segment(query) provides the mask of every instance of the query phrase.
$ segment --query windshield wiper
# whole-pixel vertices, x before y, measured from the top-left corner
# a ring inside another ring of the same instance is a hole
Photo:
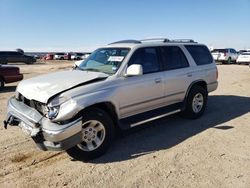
[[[93,68],[88,68],[86,69],[82,69],[80,70],[87,71],[91,71],[98,72],[102,72],[100,70]]]

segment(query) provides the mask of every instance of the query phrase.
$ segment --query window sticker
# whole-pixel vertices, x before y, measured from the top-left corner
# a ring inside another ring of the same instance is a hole
[[[119,62],[123,61],[124,57],[122,56],[110,56],[108,59],[108,61],[114,61]]]

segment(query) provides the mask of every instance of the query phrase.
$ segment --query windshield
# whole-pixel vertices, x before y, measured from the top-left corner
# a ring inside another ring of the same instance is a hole
[[[100,48],[102,49],[98,49],[91,54],[88,58],[79,65],[79,68],[82,70],[92,71],[101,72],[108,74],[114,74],[119,68],[121,64],[125,58],[128,53],[130,49],[126,48]]]

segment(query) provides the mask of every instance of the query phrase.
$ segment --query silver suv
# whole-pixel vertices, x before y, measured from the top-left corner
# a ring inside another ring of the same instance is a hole
[[[72,157],[79,160],[90,160],[103,154],[112,142],[117,128],[126,129],[133,127],[179,112],[185,117],[193,119],[197,118],[203,114],[207,101],[208,92],[214,91],[217,87],[217,80],[218,72],[212,56],[206,46],[190,40],[170,40],[166,39],[156,40],[131,40],[121,41],[110,44],[93,52],[86,60],[73,70],[57,72],[25,80],[19,83],[15,96],[9,99],[7,117],[4,123],[6,129],[8,125],[17,125],[34,140],[37,145],[43,150],[65,150]]]

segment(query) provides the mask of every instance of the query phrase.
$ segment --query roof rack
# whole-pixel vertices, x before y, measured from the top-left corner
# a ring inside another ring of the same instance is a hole
[[[192,39],[175,39],[170,41],[171,42],[176,42],[179,43],[177,42],[182,43],[198,43],[196,42]]]
[[[126,43],[132,43],[137,44],[142,43],[140,41],[136,40],[120,40],[122,41],[118,41],[108,44],[109,45],[113,44]]]
[[[139,41],[144,42],[156,41],[169,42],[170,40],[166,38],[150,38],[148,39],[143,39]]]

